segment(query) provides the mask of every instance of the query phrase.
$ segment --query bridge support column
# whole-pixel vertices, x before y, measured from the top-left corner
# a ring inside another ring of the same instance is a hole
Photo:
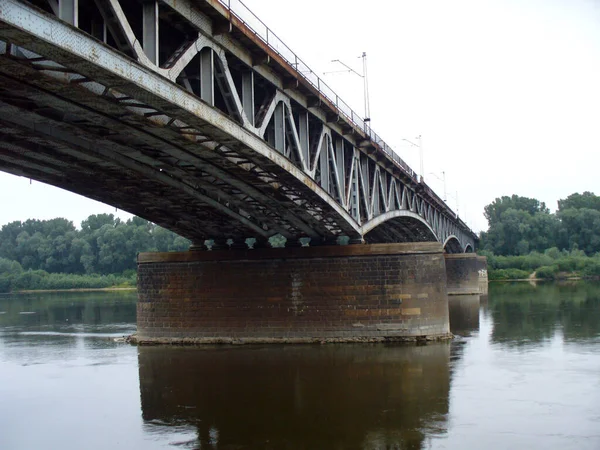
[[[488,296],[488,281],[487,262],[487,258],[484,256],[478,256],[478,264],[479,286],[479,291],[480,295],[484,296]]]
[[[142,344],[155,343],[267,343],[362,342],[395,341],[448,338],[449,334],[449,319],[445,264],[441,244],[427,243],[356,245],[297,248],[168,253],[141,253],[138,260],[138,330],[134,340]]]
[[[480,269],[482,265],[482,261],[480,257],[474,253],[464,253],[460,254],[444,254],[445,258],[448,295],[480,294]],[[487,276],[484,282],[487,288]],[[485,265],[487,269],[487,263]]]

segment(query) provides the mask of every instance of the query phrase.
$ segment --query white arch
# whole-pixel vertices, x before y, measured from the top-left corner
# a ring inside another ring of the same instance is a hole
[[[458,242],[462,249],[462,246],[459,239],[456,235],[452,234],[447,237],[443,244],[443,247],[445,247],[448,243],[450,240],[454,239]]]
[[[360,231],[363,236],[374,229],[378,226],[390,220],[401,217],[405,217],[414,219],[420,222],[426,226],[436,240],[439,241],[439,239],[437,235],[429,223],[426,222],[421,216],[416,213],[410,211],[404,210],[395,210],[382,214],[381,214],[367,222],[360,227]]]

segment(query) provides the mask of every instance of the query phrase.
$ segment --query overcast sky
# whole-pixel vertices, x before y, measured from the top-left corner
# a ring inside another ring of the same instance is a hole
[[[402,141],[423,135],[425,180],[443,197],[442,171],[445,172],[449,204],[476,231],[487,229],[482,208],[499,196],[515,194],[537,198],[554,210],[557,200],[575,192],[591,191],[600,194],[600,61],[600,0],[369,0],[305,0],[298,2],[267,0],[246,0],[247,5],[357,112],[363,114],[362,79],[349,73],[322,74],[342,68],[330,62],[337,58],[361,71],[360,52],[367,51],[372,128],[419,172],[419,151]],[[17,219],[65,217],[78,224],[91,213],[116,212],[114,208],[35,182],[0,173],[0,225]],[[119,210],[120,217],[129,217]]]

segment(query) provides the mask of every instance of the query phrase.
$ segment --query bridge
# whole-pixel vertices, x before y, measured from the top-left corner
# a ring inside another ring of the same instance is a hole
[[[280,234],[292,245],[302,238],[311,245],[336,242],[340,237],[366,243],[440,241],[449,253],[473,252],[476,236],[384,141],[291,51],[240,2],[178,0],[127,2],[115,0],[45,0],[27,1],[6,0],[0,10],[0,170],[48,183],[118,207],[154,222],[202,245],[208,239],[240,243],[251,236],[261,241]]]
[[[0,170],[69,190],[138,215],[192,240],[194,250],[240,249],[239,253],[192,252],[176,255],[140,255],[140,327],[157,337],[174,335],[153,329],[158,307],[163,327],[191,330],[199,337],[221,336],[196,317],[195,321],[164,324],[178,312],[161,310],[164,291],[186,302],[199,290],[196,281],[210,273],[201,288],[220,292],[198,300],[198,309],[216,298],[237,311],[241,306],[228,301],[248,294],[244,287],[261,278],[258,297],[240,309],[256,310],[254,319],[239,317],[246,328],[224,334],[265,337],[266,328],[279,338],[284,328],[297,337],[315,324],[303,323],[297,334],[298,316],[321,317],[332,301],[369,299],[380,303],[366,315],[343,312],[346,321],[322,335],[336,338],[348,334],[363,321],[372,321],[365,335],[378,339],[385,335],[442,335],[447,332],[447,306],[407,307],[408,299],[446,299],[443,254],[474,252],[477,236],[361,118],[239,0],[2,0],[0,7]],[[373,279],[365,277],[363,285],[351,280],[352,289],[328,283],[347,273],[361,278],[374,262],[382,269]],[[280,299],[292,316],[266,321],[259,311],[275,307],[264,299]],[[228,280],[235,292],[223,293],[223,267],[243,260],[247,263]],[[339,293],[309,308],[304,300],[321,296],[325,288]],[[318,276],[315,268],[330,257],[343,262],[331,275],[329,263],[324,263]],[[252,249],[279,245],[289,247],[275,254]],[[389,274],[384,264],[397,264],[404,269]],[[286,279],[279,292],[275,272]],[[182,274],[182,262],[196,268]],[[400,328],[384,324],[398,319]]]

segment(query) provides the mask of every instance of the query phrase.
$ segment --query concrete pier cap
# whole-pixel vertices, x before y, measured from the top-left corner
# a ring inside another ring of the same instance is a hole
[[[132,341],[142,344],[204,344],[364,342],[411,341],[445,339],[450,337],[445,258],[441,244],[434,242],[332,246],[298,248],[150,253],[141,253],[138,258],[138,282],[137,331]]]

